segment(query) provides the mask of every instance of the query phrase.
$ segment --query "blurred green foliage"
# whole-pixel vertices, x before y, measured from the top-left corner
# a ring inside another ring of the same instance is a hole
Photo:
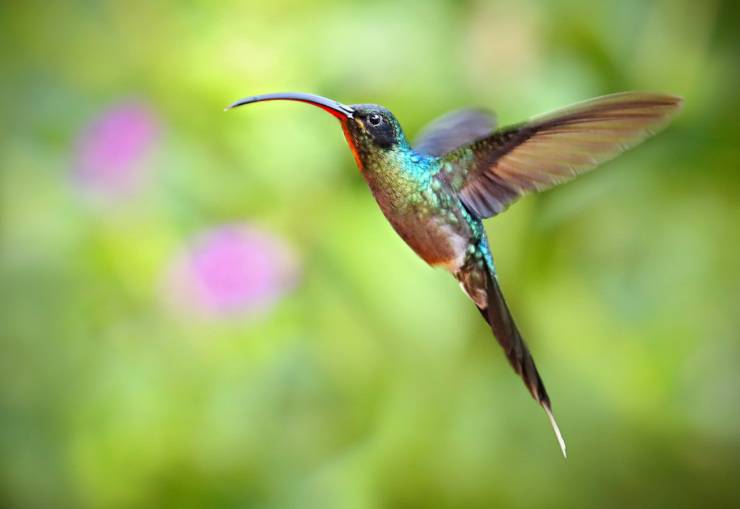
[[[576,0],[502,2],[456,1],[367,2],[278,0],[271,2],[6,2],[0,7],[2,139],[0,153],[0,508],[248,508],[732,507],[740,502],[740,235],[740,40],[737,2],[679,0],[600,2]],[[466,104],[493,107],[502,124],[604,93],[636,88],[683,95],[686,109],[666,132],[577,182],[522,201],[487,225],[504,290],[540,365],[571,454],[563,461],[544,415],[512,373],[485,325],[448,275],[427,269],[390,229],[363,183],[334,119],[308,106],[274,103],[223,114],[222,107],[245,94],[289,90],[319,93],[346,102],[377,102],[392,109],[411,135],[435,115]],[[173,261],[200,233],[239,222],[257,225],[290,245],[302,268],[301,277],[278,302],[257,313],[204,316],[172,306],[163,282]],[[126,195],[86,189],[75,176],[80,140],[103,111],[129,100],[147,107],[159,127],[137,191]]]

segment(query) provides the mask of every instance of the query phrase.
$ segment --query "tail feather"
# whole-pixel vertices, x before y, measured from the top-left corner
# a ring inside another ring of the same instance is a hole
[[[504,351],[515,372],[520,375],[531,394],[540,404],[547,415],[564,456],[567,457],[565,442],[552,412],[551,402],[531,354],[516,325],[505,301],[503,294],[495,276],[491,271],[485,270],[485,280],[487,301],[476,300],[476,304],[484,319],[489,323],[494,335]],[[483,277],[465,277],[460,279],[469,295],[474,294],[468,286],[474,281],[480,284]]]

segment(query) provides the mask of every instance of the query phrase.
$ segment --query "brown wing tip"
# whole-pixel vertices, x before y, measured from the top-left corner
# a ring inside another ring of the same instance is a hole
[[[665,97],[667,101],[679,108],[683,106],[684,101],[683,97],[679,96],[664,94],[663,97]]]
[[[677,105],[683,102],[683,98],[675,95],[657,92],[643,91],[625,91],[606,95],[592,99],[588,101],[584,101],[585,103],[599,101],[628,102],[653,103],[657,105]]]
[[[684,101],[683,97],[677,96],[668,95],[664,96],[669,104],[671,110],[671,114],[677,113],[682,110],[684,105]]]
[[[660,108],[665,108],[671,112],[679,111],[683,106],[684,100],[682,97],[668,94],[636,92],[634,94],[644,102],[645,102],[646,106],[652,106]]]
[[[641,109],[653,110],[661,113],[666,116],[672,115],[682,109],[684,100],[682,97],[664,93],[631,91],[633,92],[624,92],[603,96],[584,103],[585,106],[589,103],[596,105],[602,103],[616,108]]]

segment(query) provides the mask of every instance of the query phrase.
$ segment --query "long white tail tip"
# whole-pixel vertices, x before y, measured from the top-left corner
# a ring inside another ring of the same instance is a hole
[[[561,433],[558,425],[552,413],[551,409],[546,405],[542,405],[549,419],[556,436],[564,457],[567,458],[566,445]]]

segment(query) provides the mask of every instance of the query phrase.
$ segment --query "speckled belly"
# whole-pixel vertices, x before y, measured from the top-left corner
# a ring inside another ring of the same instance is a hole
[[[453,272],[458,269],[463,261],[472,233],[464,219],[455,213],[419,211],[413,208],[401,214],[385,214],[389,221],[399,235],[419,256],[432,266],[441,266]]]
[[[470,240],[474,235],[459,199],[448,189],[444,183],[424,174],[413,174],[395,165],[390,164],[373,171],[367,171],[363,174],[374,196],[385,216],[402,239],[424,260],[432,266],[441,266],[455,272],[462,263]]]

